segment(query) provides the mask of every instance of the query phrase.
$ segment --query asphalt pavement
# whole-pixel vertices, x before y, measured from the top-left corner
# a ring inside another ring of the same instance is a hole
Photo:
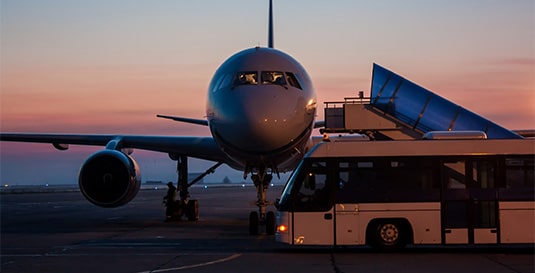
[[[4,193],[0,194],[1,206],[1,272],[219,272],[382,272],[535,272],[533,248],[473,248],[469,247],[447,248],[439,246],[431,247],[416,247],[394,252],[380,252],[367,247],[345,248],[294,248],[276,243],[273,236],[260,235],[251,237],[248,233],[248,213],[254,209],[255,191],[252,186],[216,187],[192,188],[191,195],[200,203],[200,219],[196,222],[164,222],[165,208],[161,202],[166,190],[142,190],[132,202],[122,207],[110,209],[96,207],[84,199],[80,192],[71,190],[49,191],[45,193]],[[270,200],[274,200],[281,191],[281,186],[268,190]]]

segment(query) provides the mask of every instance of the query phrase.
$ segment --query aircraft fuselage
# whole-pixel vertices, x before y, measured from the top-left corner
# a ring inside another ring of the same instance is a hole
[[[230,166],[237,169],[256,168],[263,167],[278,171],[287,171],[293,169],[304,154],[313,128],[316,111],[316,96],[310,77],[303,67],[292,57],[276,49],[256,47],[238,52],[229,58],[218,68],[213,77],[208,90],[206,113],[212,135],[219,146],[231,159]]]

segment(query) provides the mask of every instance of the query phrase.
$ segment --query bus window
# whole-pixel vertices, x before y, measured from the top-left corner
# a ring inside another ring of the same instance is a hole
[[[397,159],[389,160],[376,159],[368,161],[361,161],[351,162],[350,160],[339,162],[338,177],[338,190],[336,194],[336,201],[349,203],[356,202],[404,202],[412,200],[425,201],[437,201],[440,197],[440,182],[434,177],[437,173],[434,169],[434,161],[429,159],[407,158],[401,158]]]
[[[507,188],[519,188],[524,186],[524,172],[522,169],[518,169],[508,168],[506,171],[506,177],[507,185],[506,183]]]
[[[535,161],[533,157],[518,157],[514,158],[505,158],[505,181],[504,186],[506,187],[499,190],[499,199],[502,200],[514,201],[533,200],[535,195],[535,184],[534,169],[535,171],[534,161]]]
[[[433,182],[433,167],[432,160],[413,159],[407,158],[408,159],[390,160],[385,169],[384,175],[389,184],[388,187],[398,189],[402,191],[404,190],[411,191],[417,191],[433,189],[439,189],[438,183]]]
[[[357,167],[360,168],[373,168],[373,162],[357,162]]]
[[[506,170],[506,188],[534,188],[534,158],[508,158],[505,160]]]
[[[474,161],[472,164],[472,177],[475,188],[486,189],[492,189],[496,187],[495,182],[495,162],[490,160],[486,161]]]
[[[347,183],[349,180],[349,163],[347,162],[339,162],[339,167],[338,165],[339,170],[338,175],[339,175],[338,180],[338,189],[343,189],[343,188]]]
[[[384,193],[383,201],[390,202],[425,201],[437,201],[440,197],[439,187],[440,183],[434,179],[433,164],[436,161],[426,158],[412,158],[399,158],[388,160],[382,164],[378,172],[378,180]]]
[[[294,202],[294,207],[295,211],[328,211],[332,205],[331,198],[331,188],[328,182],[327,170],[325,162],[314,162],[305,174],[306,175],[301,176],[302,181],[297,181],[300,185],[299,189],[296,193],[297,197]]]
[[[336,172],[338,184],[337,186],[336,197],[337,202],[360,202],[364,201],[375,192],[376,186],[374,182],[376,176],[373,162],[369,161],[341,161],[338,166],[338,171]]]
[[[373,162],[356,162],[342,161],[338,163],[338,168],[337,172],[338,176],[338,189],[340,190],[347,186],[354,189],[356,185],[362,184],[369,180],[362,177],[364,173],[362,170],[363,168],[371,170],[373,167]]]
[[[443,181],[445,188],[450,189],[466,189],[465,166],[465,161],[458,161],[456,162],[447,162],[443,163],[442,168],[442,175]]]

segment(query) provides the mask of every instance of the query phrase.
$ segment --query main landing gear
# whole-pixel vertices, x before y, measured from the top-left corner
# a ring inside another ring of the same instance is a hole
[[[265,227],[265,232],[267,235],[271,235],[275,234],[276,228],[275,215],[273,211],[266,212],[269,204],[266,197],[266,193],[269,186],[273,177],[271,174],[267,174],[266,168],[261,168],[256,174],[252,173],[251,177],[256,188],[257,192],[257,200],[256,204],[258,207],[258,212],[252,211],[249,215],[249,232],[251,235],[255,235],[259,234],[260,227]]]
[[[179,196],[180,200],[179,203],[181,214],[177,217],[181,218],[184,214],[188,221],[197,221],[199,218],[199,204],[198,200],[190,199],[189,191],[189,187],[190,187],[199,181],[205,176],[209,174],[214,173],[215,169],[224,163],[219,162],[210,168],[205,172],[191,182],[188,182],[188,160],[186,156],[174,156],[174,155],[170,158],[177,161],[178,183],[177,191],[179,191]]]
[[[272,174],[267,174],[267,167],[261,167],[256,173],[251,170],[251,177],[257,191],[257,199],[256,204],[258,207],[258,212],[256,211],[251,212],[249,216],[249,233],[252,235],[256,235],[260,233],[260,228],[264,228],[266,235],[271,235],[275,234],[276,228],[276,224],[275,213],[271,211],[267,212],[267,207],[269,203],[267,200],[266,193],[273,177]],[[198,200],[190,199],[189,190],[188,192],[189,187],[196,183],[205,176],[216,171],[214,170],[223,164],[219,162],[191,182],[188,183],[188,165],[186,156],[178,155],[170,155],[170,158],[177,161],[178,183],[178,188],[180,200],[179,203],[181,212],[179,216],[180,219],[184,214],[189,221],[195,221],[199,219],[199,205]]]

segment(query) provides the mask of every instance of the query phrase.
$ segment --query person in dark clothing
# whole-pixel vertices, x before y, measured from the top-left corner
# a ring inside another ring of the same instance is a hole
[[[163,201],[166,207],[166,221],[172,221],[176,213],[176,188],[171,181],[167,184],[168,185],[168,189],[167,194],[163,197],[164,201]]]

